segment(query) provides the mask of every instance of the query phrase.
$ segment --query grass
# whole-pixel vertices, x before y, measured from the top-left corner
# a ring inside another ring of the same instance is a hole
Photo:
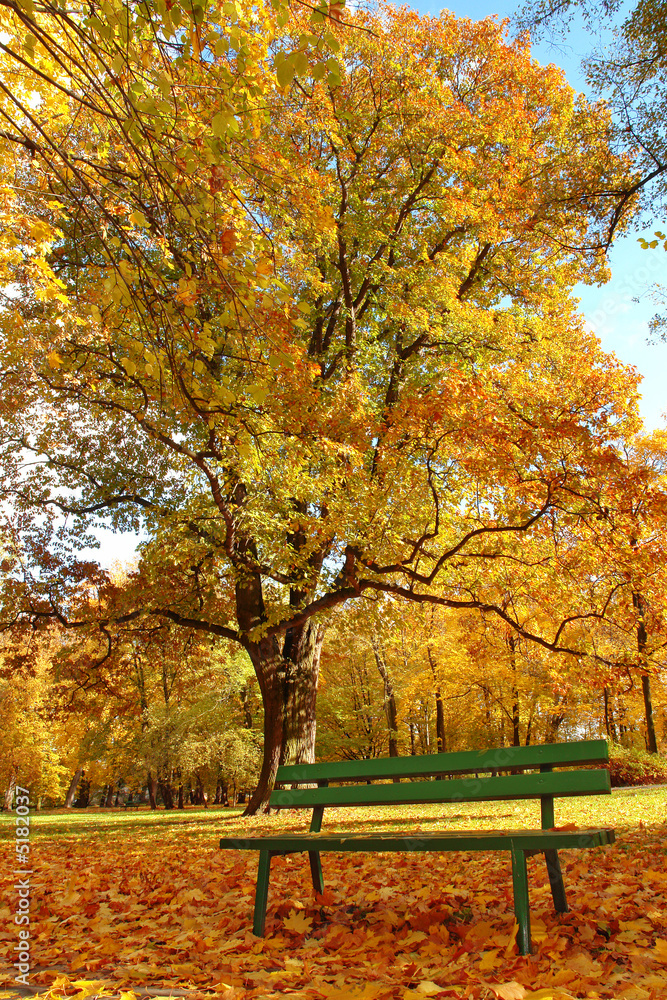
[[[307,829],[309,814],[307,810],[284,810],[267,816],[243,817],[243,807],[197,807],[168,811],[162,810],[152,811],[146,807],[131,811],[98,808],[30,811],[31,838],[98,838],[108,840],[129,835],[159,839],[167,830],[178,829],[181,833],[208,841],[218,836],[248,835],[271,832],[300,832]],[[412,806],[359,807],[353,810],[332,808],[325,811],[324,830],[363,830],[373,826],[389,831],[405,829],[416,830],[465,829],[470,830],[540,828],[539,799],[474,803],[457,803],[420,806],[418,812]],[[556,825],[574,823],[578,826],[611,826],[618,831],[636,828],[645,829],[663,824],[667,815],[667,787],[645,786],[614,789],[610,795],[564,798],[556,800]],[[14,838],[14,816],[3,812],[0,816],[0,840]]]

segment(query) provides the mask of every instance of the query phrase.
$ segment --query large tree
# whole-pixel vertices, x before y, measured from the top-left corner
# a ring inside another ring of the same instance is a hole
[[[17,292],[4,304],[2,372],[11,402],[5,407],[5,488],[18,508],[52,518],[51,567],[11,576],[13,605],[26,620],[82,624],[80,591],[67,590],[66,541],[99,518],[117,528],[141,527],[144,533],[141,604],[113,610],[116,624],[150,614],[242,644],[252,659],[264,702],[264,764],[251,811],[265,805],[279,763],[313,755],[319,654],[328,611],[371,590],[409,600],[488,610],[525,633],[477,568],[489,561],[531,562],[521,542],[591,515],[596,475],[614,461],[613,443],[635,419],[636,376],[602,353],[583,327],[568,293],[575,281],[605,278],[603,249],[626,166],[608,150],[608,114],[575,96],[555,67],[541,68],[494,23],[425,18],[389,7],[328,25],[329,65],[310,22],[296,11],[283,31],[263,8],[238,6],[247,54],[210,20],[186,38],[176,30],[167,53],[162,34],[127,67],[85,66],[100,90],[107,81],[134,100],[123,124],[59,83],[58,100],[49,104],[53,80],[32,80],[42,103],[3,139],[13,151],[8,219],[26,235],[6,265]],[[263,82],[232,107],[224,96],[260,34],[274,41],[252,64]],[[566,646],[566,631],[536,636],[549,649]],[[107,628],[108,601],[91,624]],[[204,48],[218,32],[229,44]],[[20,55],[5,52],[5,71]]]

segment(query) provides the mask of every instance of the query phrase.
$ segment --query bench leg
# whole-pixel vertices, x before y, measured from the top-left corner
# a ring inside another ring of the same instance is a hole
[[[324,890],[322,869],[321,864],[320,853],[315,851],[309,851],[309,858],[313,887],[316,894],[323,894]]]
[[[512,846],[511,850],[512,858],[513,888],[514,896],[514,907],[515,915],[519,928],[517,937],[520,953],[526,955],[531,953],[530,916],[526,856],[525,851]]]
[[[259,859],[253,922],[253,933],[259,937],[263,937],[264,932],[268,895],[270,869],[272,854],[269,850],[264,850],[259,852]]]
[[[560,913],[568,912],[568,908],[559,857],[556,849],[551,849],[544,852],[551,889],[552,896],[555,910]]]

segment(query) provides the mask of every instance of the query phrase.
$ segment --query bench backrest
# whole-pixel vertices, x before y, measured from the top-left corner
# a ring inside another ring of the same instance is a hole
[[[291,788],[276,787],[271,796],[271,807],[312,808],[320,815],[326,806],[381,805],[501,800],[539,798],[541,802],[542,828],[554,826],[553,798],[561,796],[607,794],[611,791],[609,771],[605,769],[553,772],[554,767],[590,766],[608,763],[608,748],[605,740],[597,740],[536,746],[499,748],[467,752],[282,766],[278,769],[277,786],[290,784]],[[404,783],[393,779],[416,779]]]

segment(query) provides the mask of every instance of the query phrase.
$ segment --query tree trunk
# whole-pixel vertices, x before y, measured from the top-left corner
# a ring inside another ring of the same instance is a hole
[[[264,757],[257,786],[243,814],[250,815],[268,810],[268,801],[274,785],[278,766],[287,763],[314,762],[316,723],[315,711],[320,658],[324,629],[320,624],[310,621],[297,628],[287,631],[282,652],[274,635],[246,645],[259,681],[264,708]]]
[[[647,752],[657,754],[657,743],[653,713],[652,700],[646,650],[648,637],[645,622],[645,605],[641,593],[634,592],[633,597],[633,603],[639,618],[637,628],[637,645],[639,660],[639,666],[642,671],[642,686],[644,701],[647,734],[646,739]]]
[[[150,809],[155,811],[157,808],[157,799],[158,783],[157,779],[153,776],[151,771],[148,770],[147,779]]]
[[[252,730],[253,722],[250,704],[250,696],[249,683],[245,683],[243,687],[241,693],[242,709],[243,707],[244,724],[245,728]]]
[[[83,776],[80,780],[78,796],[75,800],[74,805],[78,808],[84,808],[88,807],[90,796],[91,782]]]
[[[195,771],[196,783],[197,781],[196,790],[196,798],[197,804],[203,805],[206,810],[208,807],[208,799],[204,790],[202,779],[199,773]]]
[[[71,782],[65,799],[64,806],[66,808],[72,808],[75,798],[78,785],[83,773],[83,768],[81,767],[77,769],[77,770]]]
[[[551,743],[556,742],[560,726],[564,720],[567,700],[567,694],[562,695],[554,694],[554,708],[548,720],[546,738],[546,743]]]
[[[8,786],[4,794],[4,805],[6,810],[11,810],[12,808],[14,797],[15,779],[12,777]]]
[[[183,811],[184,807],[184,789],[182,784],[179,784],[178,789],[178,809]]]
[[[649,753],[658,754],[657,740],[654,721],[650,683],[650,677],[647,673],[642,676],[642,686],[647,727],[647,749]]]
[[[437,749],[438,753],[445,752],[447,747],[445,724],[444,702],[439,679],[437,673],[437,665],[430,645],[427,645],[427,653],[433,677],[434,683],[436,710],[436,733]]]
[[[378,671],[383,681],[384,689],[384,708],[387,722],[389,737],[389,757],[398,757],[398,743],[397,739],[398,731],[396,699],[392,681],[385,659],[381,641],[378,636],[373,635],[371,642]]]
[[[508,636],[508,644],[510,652],[510,663],[512,680],[511,685],[512,709],[512,722],[513,746],[517,747],[521,745],[520,736],[520,709],[516,662],[516,640],[514,635]]]
[[[611,738],[614,743],[618,742],[618,733],[616,727],[611,701],[609,688],[606,685],[603,690],[604,699],[605,724],[607,735]]]
[[[174,808],[173,794],[170,782],[158,779],[158,787],[166,810],[170,810]]]
[[[106,807],[111,807],[113,804],[113,785],[109,783],[107,790],[106,799],[104,803]]]

